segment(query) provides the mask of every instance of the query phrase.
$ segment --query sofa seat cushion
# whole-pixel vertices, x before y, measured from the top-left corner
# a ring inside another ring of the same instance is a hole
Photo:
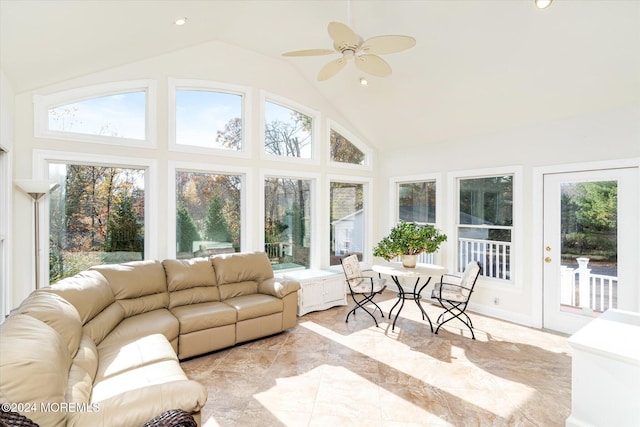
[[[139,389],[153,385],[161,384],[170,382],[187,380],[187,378],[177,361],[173,360],[166,360],[128,370],[119,374],[111,376],[98,382],[95,382],[92,391],[91,402],[96,403],[128,391]]]
[[[220,302],[209,302],[182,306],[174,308],[171,311],[178,320],[180,324],[180,335],[188,333],[236,323],[237,315],[236,310],[228,305]]]
[[[237,322],[260,317],[282,312],[283,310],[283,301],[280,299],[269,295],[261,294],[253,294],[251,295],[243,295],[225,300],[224,303],[234,308],[237,312]]]
[[[125,343],[120,342],[105,346],[101,346],[98,351],[99,359],[95,382],[99,382],[112,376],[120,374],[126,371],[162,361],[169,360],[178,361],[177,357],[171,345],[163,334],[153,334]]]
[[[179,334],[179,323],[175,316],[174,317],[168,309],[158,309],[124,319],[109,333],[99,345],[97,349],[117,343],[122,343],[127,342],[149,335],[157,333],[161,333],[170,341],[175,340]]]
[[[207,389],[195,381],[189,380],[181,380],[152,385],[141,388],[120,393],[91,405],[98,409],[94,411],[77,411],[68,414],[68,422],[67,427],[86,427],[90,426],[111,427],[137,427],[168,410],[178,408],[193,414],[197,414],[205,404],[207,399]]]

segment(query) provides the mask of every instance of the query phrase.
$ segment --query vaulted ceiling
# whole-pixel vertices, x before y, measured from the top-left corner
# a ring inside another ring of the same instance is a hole
[[[382,150],[421,144],[433,144],[588,113],[640,105],[640,0],[555,0],[548,9],[538,10],[531,0],[375,0],[230,1],[74,0],[0,0],[0,66],[17,93],[209,41],[216,40],[272,57],[297,70],[313,86],[372,144]],[[418,42],[411,50],[384,56],[394,73],[386,78],[369,77],[369,87],[360,86],[359,79],[364,74],[351,64],[329,81],[318,82],[315,77],[322,66],[338,56],[282,57],[284,51],[314,48],[333,48],[326,27],[331,20],[348,24],[363,38],[386,34],[412,35]],[[182,15],[188,18],[187,26],[177,27],[171,23]]]

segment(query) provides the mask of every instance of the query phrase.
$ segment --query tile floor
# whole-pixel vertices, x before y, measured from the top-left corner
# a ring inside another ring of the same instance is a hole
[[[571,355],[566,336],[516,325],[472,313],[477,339],[472,341],[468,330],[461,329],[456,321],[451,322],[436,335],[432,334],[413,303],[407,302],[393,332],[386,314],[395,301],[395,293],[388,291],[377,298],[385,314],[377,329],[369,316],[361,312],[345,324],[346,306],[308,314],[299,318],[297,327],[280,334],[186,361],[182,365],[188,376],[202,383],[208,388],[209,398],[202,412],[202,422],[205,427],[222,426],[334,426],[563,426],[571,411]],[[438,307],[423,303],[433,321],[441,311]]]

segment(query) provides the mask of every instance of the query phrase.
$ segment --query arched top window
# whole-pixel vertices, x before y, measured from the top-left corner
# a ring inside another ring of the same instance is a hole
[[[41,96],[34,96],[35,137],[40,137],[141,147],[155,146],[155,134],[156,106],[155,97],[156,83],[148,80],[137,81],[119,82],[92,86]]]
[[[263,95],[263,146],[266,157],[277,158],[283,160],[288,159],[317,161],[317,135],[319,131],[318,126],[318,113],[296,104],[291,101],[271,95]]]
[[[214,151],[218,154],[237,155],[249,155],[250,131],[250,126],[251,96],[250,88],[211,81],[199,80],[169,79],[169,146],[171,150],[207,153]]]

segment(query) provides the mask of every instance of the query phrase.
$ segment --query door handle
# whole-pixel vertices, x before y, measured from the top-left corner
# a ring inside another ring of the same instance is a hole
[[[552,260],[551,257],[545,257],[544,260],[546,263],[551,263]]]

